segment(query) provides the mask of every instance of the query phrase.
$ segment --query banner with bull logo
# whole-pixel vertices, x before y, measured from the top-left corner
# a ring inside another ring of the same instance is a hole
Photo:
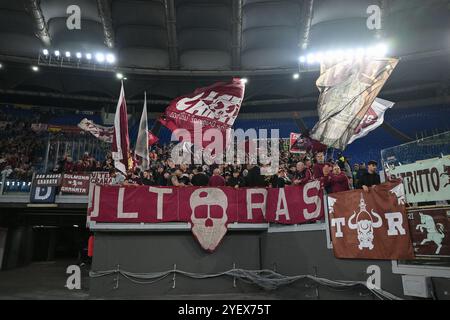
[[[450,256],[450,207],[445,207],[412,208],[408,208],[408,217],[412,240],[415,253],[418,256]]]
[[[389,182],[370,188],[369,193],[359,189],[350,191],[332,194],[328,196],[330,229],[334,252],[336,258],[375,259],[397,259],[406,260],[414,258],[413,248],[411,242],[408,221],[405,210],[404,192],[402,183],[398,180],[394,182]]]
[[[228,223],[264,223],[297,224],[323,219],[323,192],[318,181],[313,181],[302,186],[291,186],[283,188],[247,188],[237,189],[229,187],[214,188],[210,187],[175,187],[131,186],[105,186],[95,185],[88,210],[88,221],[93,221],[97,223],[146,223],[172,222],[189,222],[193,233],[203,249],[213,252],[227,232]]]
[[[450,156],[446,156],[441,158],[429,159],[409,164],[397,166],[386,170],[390,176],[402,178],[405,189],[407,203],[413,203],[450,200]]]

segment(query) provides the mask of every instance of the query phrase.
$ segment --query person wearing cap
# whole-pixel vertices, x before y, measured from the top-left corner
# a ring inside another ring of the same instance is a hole
[[[358,188],[362,188],[365,192],[368,192],[370,187],[380,184],[380,177],[376,171],[377,169],[377,162],[373,160],[372,160],[368,162],[367,168],[367,172],[361,176],[361,177],[358,182]]]

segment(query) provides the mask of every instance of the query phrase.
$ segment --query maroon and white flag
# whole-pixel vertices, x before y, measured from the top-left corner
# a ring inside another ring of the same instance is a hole
[[[88,211],[88,221],[95,224],[108,223],[116,223],[116,229],[126,228],[131,231],[133,224],[141,225],[147,223],[188,222],[195,237],[203,249],[211,252],[215,250],[227,232],[229,224],[240,223],[263,223],[296,224],[311,222],[322,219],[324,215],[323,190],[319,181],[313,181],[301,186],[288,186],[284,188],[265,188],[199,187],[191,187],[121,186],[95,185],[90,196]]]
[[[149,154],[149,134],[147,116],[147,108],[146,95],[145,93],[144,104],[143,109],[140,121],[139,129],[136,142],[135,150],[135,154],[137,162],[137,166],[142,170],[148,170],[150,161]]]
[[[63,176],[60,190],[65,193],[74,194],[88,194],[90,179],[90,173],[78,173],[76,174],[63,174]]]
[[[103,141],[109,143],[113,143],[114,127],[107,127],[96,124],[91,120],[84,118],[78,125],[79,128],[90,133],[97,138]]]
[[[222,133],[224,138],[224,149],[228,144],[231,133],[230,129],[239,113],[245,90],[245,83],[240,79],[234,78],[230,83],[219,82],[207,87],[196,89],[193,93],[179,97],[172,101],[167,108],[163,117],[161,117],[160,122],[172,131],[179,129],[183,129],[187,130],[194,141],[188,141],[203,148],[208,146],[209,141],[194,139],[197,136],[203,136],[206,130],[213,128],[219,129]]]
[[[378,98],[376,98],[374,102],[368,110],[364,116],[362,120],[356,129],[354,135],[350,139],[348,143],[349,144],[356,140],[365,136],[371,131],[379,127],[384,121],[384,115],[385,111],[393,106],[394,102]]]
[[[114,161],[115,168],[125,174],[129,166],[129,143],[128,126],[127,109],[124,92],[123,83],[122,84],[120,94],[116,110],[114,122],[114,132],[112,150],[112,157]]]

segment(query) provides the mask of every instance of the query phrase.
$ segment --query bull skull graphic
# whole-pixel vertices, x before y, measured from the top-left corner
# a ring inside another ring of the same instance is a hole
[[[350,218],[348,222],[349,228],[353,230],[357,230],[359,244],[358,247],[361,251],[363,248],[367,248],[371,251],[374,247],[373,243],[374,237],[373,230],[382,226],[382,220],[380,216],[372,209],[370,214],[366,209],[366,204],[363,197],[363,194],[361,193],[360,205],[360,209],[359,213],[354,212],[354,213]],[[373,220],[372,216],[376,218],[376,221]]]
[[[192,231],[196,237],[203,249],[209,251],[213,251],[217,246],[227,231],[226,223],[228,219],[226,211],[228,206],[228,201],[225,193],[221,189],[215,188],[203,188],[195,190],[191,195],[190,200],[190,205],[192,212],[191,217],[192,227]],[[219,206],[222,210],[222,218],[215,218],[211,217],[210,213],[212,205]],[[195,215],[195,209],[201,206],[207,206],[207,214],[206,218],[197,218]]]

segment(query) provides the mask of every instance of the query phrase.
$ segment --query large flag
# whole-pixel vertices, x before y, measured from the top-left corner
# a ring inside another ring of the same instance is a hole
[[[124,92],[123,83],[122,84],[119,99],[117,104],[115,116],[114,121],[114,133],[112,149],[112,157],[114,161],[115,168],[125,174],[129,167],[129,156],[130,158],[129,149],[128,120],[127,115],[127,109]]]
[[[85,118],[78,124],[78,127],[85,131],[89,132],[100,140],[109,143],[113,143],[114,131],[114,126],[109,127],[103,126],[96,124],[92,121]],[[149,130],[148,133],[148,143],[149,147],[158,142],[160,139]]]
[[[114,131],[114,127],[107,127],[96,124],[91,120],[84,118],[78,125],[78,127],[85,131],[90,132],[92,135],[101,140],[108,143],[112,143],[113,141]]]
[[[407,214],[405,208],[405,198],[404,189],[401,181],[397,180],[378,185],[366,192],[360,189],[329,194],[328,199],[330,230],[334,252],[337,258],[398,260],[414,259],[414,254],[410,234]]]
[[[378,98],[376,98],[374,102],[369,109],[356,129],[353,136],[349,140],[348,144],[350,144],[357,139],[365,136],[371,131],[379,127],[384,121],[384,115],[385,111],[393,106],[394,102]]]
[[[147,106],[146,95],[145,93],[144,104],[143,109],[140,121],[139,129],[136,142],[135,149],[135,153],[137,162],[137,166],[142,170],[148,170],[150,161],[149,156],[149,134],[147,116]]]
[[[390,58],[378,58],[364,57],[362,58],[349,59],[337,62],[330,62],[326,61],[321,63],[321,74],[316,83],[320,93],[318,104],[319,121],[312,130],[311,138],[315,139],[328,146],[343,150],[346,146],[377,96],[386,81],[398,63],[398,59]]]
[[[219,129],[222,133],[224,138],[224,148],[228,144],[231,134],[230,129],[239,113],[245,90],[245,84],[241,79],[235,78],[229,83],[220,82],[210,86],[196,89],[193,93],[179,97],[172,101],[167,108],[164,115],[160,120],[163,125],[173,131],[177,129],[184,129],[188,131],[192,139],[190,142],[199,145],[197,142],[206,130],[213,128]],[[200,147],[206,147],[210,142],[202,139]]]

